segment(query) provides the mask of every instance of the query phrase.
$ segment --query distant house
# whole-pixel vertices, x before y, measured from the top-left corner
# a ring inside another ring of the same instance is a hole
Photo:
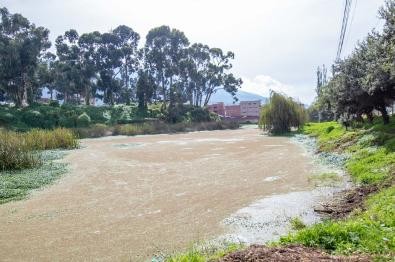
[[[241,109],[240,105],[229,105],[225,106],[225,116],[227,117],[240,118],[241,116]]]
[[[208,105],[208,110],[222,116],[229,118],[245,118],[258,119],[260,114],[261,105],[261,101],[259,100],[255,100],[257,101],[241,101],[239,105],[227,105],[225,106],[223,102],[217,103],[210,105]]]
[[[225,107],[223,102],[218,102],[220,103],[216,103],[214,104],[208,105],[208,110],[217,114],[221,116],[225,116]]]
[[[259,117],[260,113],[261,103],[260,99],[256,101],[241,101],[240,104],[241,112],[241,116],[250,117]]]

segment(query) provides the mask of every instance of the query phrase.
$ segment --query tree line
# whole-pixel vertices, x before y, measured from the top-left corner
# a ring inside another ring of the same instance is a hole
[[[357,46],[350,56],[335,63],[332,69],[332,77],[328,82],[326,79],[326,68],[318,68],[317,98],[314,106],[324,118],[331,118],[340,120],[344,123],[354,120],[364,121],[365,118],[372,122],[375,111],[381,114],[384,124],[389,124],[389,117],[388,108],[394,105],[395,97],[395,0],[388,0],[379,11],[379,17],[385,21],[382,32],[378,32],[374,30],[362,41]]]
[[[32,104],[40,98],[43,88],[48,88],[51,99],[60,99],[67,103],[84,103],[88,106],[92,98],[97,97],[107,104],[138,102],[139,108],[144,109],[151,101],[162,101],[164,107],[171,110],[182,104],[188,103],[194,106],[206,106],[211,96],[221,87],[234,96],[243,81],[230,72],[235,53],[228,52],[199,43],[190,44],[188,39],[182,31],[164,25],[150,30],[146,37],[144,45],[140,46],[140,35],[128,26],[121,25],[108,32],[102,33],[97,31],[80,34],[74,29],[69,30],[55,40],[56,53],[50,52],[49,30],[34,24],[20,14],[12,14],[5,8],[0,8],[1,19],[0,24],[0,100],[13,101],[17,107]]]

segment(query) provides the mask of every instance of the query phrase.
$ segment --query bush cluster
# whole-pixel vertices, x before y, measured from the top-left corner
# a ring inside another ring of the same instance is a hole
[[[34,129],[28,132],[23,133],[10,131],[0,131],[0,170],[15,170],[35,167],[41,164],[40,150],[61,149],[72,149],[78,147],[78,142],[74,133],[70,130],[62,128],[51,130],[42,130]]]
[[[97,107],[93,106],[59,105],[58,104],[44,105],[36,105],[21,109],[5,106],[0,106],[0,126],[19,131],[26,131],[34,128],[51,129],[59,127],[70,128],[82,128],[95,127],[102,125],[114,126],[122,124],[127,124],[142,123],[149,119],[155,119],[165,121],[169,118],[168,113],[164,112],[160,103],[150,105],[148,109],[144,111],[140,111],[136,105],[127,105],[103,106]],[[215,121],[219,120],[217,115],[210,112],[204,108],[183,105],[179,107],[176,117],[177,123],[181,122],[190,123]]]

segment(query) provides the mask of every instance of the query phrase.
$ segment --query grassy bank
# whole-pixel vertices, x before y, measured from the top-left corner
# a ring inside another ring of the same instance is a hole
[[[77,134],[79,138],[92,138],[105,136],[112,135],[124,135],[129,136],[151,134],[162,134],[182,132],[200,131],[207,130],[213,130],[236,129],[240,126],[237,122],[225,121],[200,122],[196,123],[177,123],[173,124],[157,121],[150,121],[148,122],[140,123],[109,126],[101,124],[92,125],[91,127],[83,128],[76,128],[72,130]]]
[[[60,158],[63,154],[56,150],[75,149],[78,145],[77,136],[70,130],[59,128],[52,130],[41,130],[35,129],[23,133],[4,130],[0,131],[0,204],[6,202],[23,198],[28,194],[30,190],[36,189],[51,183],[66,171],[65,165],[53,161]]]
[[[65,153],[60,151],[47,151],[41,154],[42,165],[36,167],[27,169],[8,171],[0,171],[0,204],[15,200],[19,200],[25,198],[31,190],[42,188],[42,187],[52,183],[62,175],[67,172],[67,165],[63,163],[59,163],[54,160],[62,158]]]
[[[305,125],[302,132],[317,138],[320,151],[336,151],[348,154],[349,158],[344,166],[356,184],[365,187],[378,186],[378,192],[368,197],[364,204],[364,208],[356,210],[349,216],[340,220],[328,220],[281,238],[281,244],[298,243],[311,247],[316,247],[324,249],[336,254],[365,253],[379,258],[390,259],[395,255],[395,188],[393,184],[395,168],[395,118],[393,118],[390,125],[383,125],[378,121],[372,124],[362,124],[349,130],[347,130],[335,122],[317,123]]]
[[[64,149],[75,149],[78,145],[77,137],[71,130],[60,128],[52,130],[42,130],[34,129],[25,133],[1,130],[0,133],[0,171],[11,170],[17,170],[31,168],[41,165],[44,160],[41,157],[41,151],[45,150]]]

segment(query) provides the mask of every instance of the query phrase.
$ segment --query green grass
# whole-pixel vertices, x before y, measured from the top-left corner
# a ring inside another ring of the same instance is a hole
[[[348,218],[341,220],[327,220],[281,238],[280,244],[298,243],[308,246],[322,248],[336,254],[369,253],[380,259],[389,260],[395,255],[395,185],[388,188],[384,188],[378,193],[369,197],[365,203],[366,211],[357,210]],[[390,125],[384,125],[376,119],[374,124],[364,124],[347,131],[337,123],[333,122],[323,123],[312,123],[305,126],[301,132],[317,138],[320,151],[339,151],[351,155],[345,165],[346,169],[356,183],[367,185],[382,185],[386,181],[394,179],[395,165],[395,117],[392,117]]]
[[[9,131],[0,131],[0,204],[10,201],[25,198],[30,191],[51,183],[65,172],[65,165],[58,163],[52,161],[60,158],[62,154],[55,152],[44,151],[44,150],[65,149],[72,149],[78,147],[78,140],[72,131],[61,128],[51,130],[42,130],[34,129],[24,133]]]
[[[28,132],[21,134],[21,138],[25,139],[26,143],[30,150],[42,150],[65,149],[73,149],[77,148],[79,144],[76,135],[71,130],[63,128],[55,128],[57,129],[49,130],[37,129],[33,129]]]
[[[335,184],[341,181],[341,178],[337,173],[331,172],[327,173],[324,173],[316,175],[313,175],[309,177],[309,181],[314,183],[315,185],[326,186],[330,186]]]
[[[389,152],[384,148],[377,148],[370,149],[368,148],[362,149],[354,153],[352,157],[346,164],[346,169],[357,182],[364,184],[377,184],[389,178],[393,174],[395,162],[395,152]]]
[[[31,150],[29,145],[23,135],[11,132],[0,131],[0,170],[15,170],[19,169],[30,168],[40,165],[41,163],[39,155]]]
[[[192,248],[184,253],[176,254],[165,258],[164,262],[197,262],[216,261],[220,259],[226,255],[232,252],[242,249],[244,246],[240,244],[226,244],[228,245],[218,247],[216,246],[212,246],[200,248]]]
[[[291,219],[290,223],[293,230],[300,230],[306,228],[306,226],[303,222],[299,217],[295,217]]]
[[[323,123],[307,123],[301,128],[301,132],[303,133],[317,138],[320,149],[324,151],[329,151],[333,150],[337,146],[336,142],[337,142],[345,135],[346,131],[339,123],[335,122],[325,122]]]
[[[335,221],[329,220],[299,231],[295,234],[291,234],[280,239],[281,244],[300,243],[306,246],[322,248],[340,254],[351,254],[355,252],[360,252],[379,255],[387,255],[394,254],[395,250],[395,187],[391,187],[368,199],[367,204],[367,211],[361,212],[346,220]]]
[[[395,116],[393,116],[389,125],[383,125],[379,120],[375,120],[374,124],[367,124],[362,125],[358,128],[347,130],[338,123],[334,122],[316,123],[310,123],[305,125],[301,130],[302,133],[316,137],[318,142],[319,150],[324,151],[338,151],[350,154],[350,157],[346,164],[346,169],[356,183],[367,184],[378,184],[390,178],[394,170],[395,166]]]
[[[0,172],[0,204],[15,200],[19,200],[25,198],[31,190],[37,189],[52,183],[67,171],[66,164],[55,162],[52,160],[60,159],[65,154],[59,151],[47,151],[42,154],[43,163],[40,167],[14,171],[6,171]]]
[[[34,129],[25,133],[9,131],[0,131],[0,171],[13,170],[18,170],[40,166],[42,164],[40,151],[44,150],[63,149],[72,149],[78,147],[78,140],[72,131],[62,128],[58,128],[53,130],[44,130]]]

